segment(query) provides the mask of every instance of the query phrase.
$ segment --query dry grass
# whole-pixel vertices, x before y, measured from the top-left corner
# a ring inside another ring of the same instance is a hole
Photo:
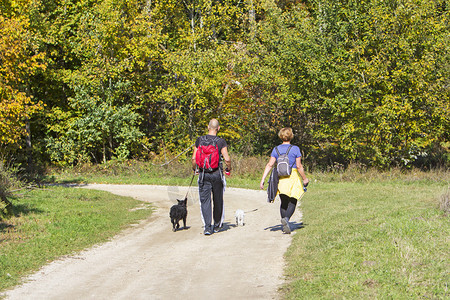
[[[166,165],[160,166],[165,162],[160,160],[150,161],[130,160],[121,162],[117,161],[110,161],[104,164],[86,164],[72,168],[60,169],[49,169],[47,179],[54,181],[119,183],[176,184],[189,184],[189,180],[193,173],[189,156],[176,160]],[[422,171],[418,169],[405,170],[398,168],[383,171],[354,164],[349,166],[345,169],[341,166],[337,165],[325,171],[312,170],[308,168],[308,161],[303,162],[308,177],[314,182],[359,182],[363,183],[376,182],[396,182],[413,183],[418,181],[437,182],[450,182],[450,172],[445,169],[436,169],[429,171]],[[231,152],[233,170],[231,175],[236,181],[249,180],[258,183],[269,157],[257,156],[243,156]]]
[[[355,164],[349,165],[346,169],[340,168],[332,168],[326,171],[313,171],[311,175],[315,180],[322,182],[359,182],[363,183],[374,182],[398,182],[398,181],[410,183],[419,181],[442,182],[450,182],[450,172],[445,169],[436,169],[428,171],[423,171],[419,169],[409,169],[393,168],[381,171],[374,168],[368,168]]]

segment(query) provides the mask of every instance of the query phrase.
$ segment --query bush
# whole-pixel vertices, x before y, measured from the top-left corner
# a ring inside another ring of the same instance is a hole
[[[0,161],[0,219],[12,215],[13,211],[13,206],[12,202],[7,198],[11,198],[11,188],[18,186],[20,186],[20,182],[15,175],[13,168],[9,168],[5,165],[3,161]]]

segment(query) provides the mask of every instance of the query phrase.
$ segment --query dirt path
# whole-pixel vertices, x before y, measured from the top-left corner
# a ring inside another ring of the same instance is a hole
[[[85,188],[103,190],[153,203],[157,208],[151,218],[123,232],[107,243],[94,247],[74,256],[67,257],[49,264],[30,277],[26,283],[6,293],[6,299],[191,299],[279,299],[277,291],[283,282],[283,255],[291,241],[291,235],[282,235],[279,221],[279,203],[272,204],[266,203],[266,192],[240,189],[227,188],[225,195],[225,223],[224,230],[211,236],[203,236],[199,204],[195,189],[191,188],[189,195],[187,230],[172,232],[168,213],[176,198],[183,198],[187,191],[186,188],[140,185],[89,185]],[[246,225],[242,227],[235,227],[234,212],[239,208],[247,212],[245,217]],[[292,220],[297,221],[298,215]]]

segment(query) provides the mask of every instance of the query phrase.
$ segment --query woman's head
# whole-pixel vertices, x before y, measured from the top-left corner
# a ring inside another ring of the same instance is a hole
[[[293,139],[294,135],[292,130],[293,129],[289,127],[285,127],[280,130],[278,135],[280,139],[284,142],[289,142]]]

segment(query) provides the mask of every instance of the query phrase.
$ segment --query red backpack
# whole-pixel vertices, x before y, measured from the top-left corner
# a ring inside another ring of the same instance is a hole
[[[196,163],[200,170],[207,172],[212,172],[216,170],[219,166],[220,157],[220,153],[217,144],[218,138],[214,137],[202,136],[200,139],[196,154]]]

